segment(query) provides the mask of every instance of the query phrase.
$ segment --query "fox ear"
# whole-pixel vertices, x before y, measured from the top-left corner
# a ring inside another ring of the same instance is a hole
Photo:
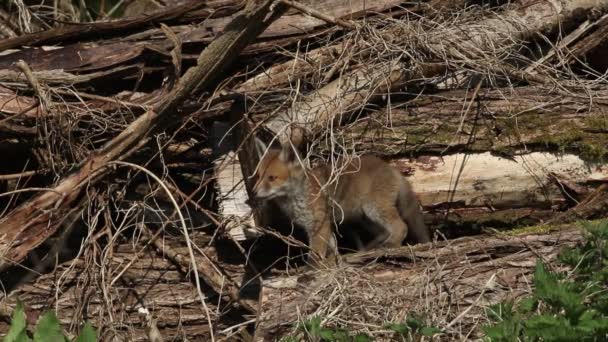
[[[304,128],[299,125],[295,125],[291,128],[291,132],[290,137],[291,142],[296,149],[301,149],[306,142],[306,133],[304,129]]]
[[[282,144],[282,146],[281,150],[279,154],[279,159],[285,163],[289,163],[293,162],[297,160],[297,152],[294,150],[289,142],[287,142]]]
[[[256,152],[259,158],[261,159],[266,151],[267,150],[267,146],[263,141],[256,137],[254,138],[255,144]]]

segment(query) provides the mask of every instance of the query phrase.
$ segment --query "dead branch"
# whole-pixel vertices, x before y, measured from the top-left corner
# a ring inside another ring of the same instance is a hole
[[[132,29],[141,28],[147,26],[154,26],[160,23],[166,22],[182,16],[187,13],[191,12],[205,6],[205,2],[195,1],[191,1],[182,5],[161,9],[152,14],[140,16],[140,17],[104,22],[99,22],[83,24],[74,24],[38,32],[23,35],[3,40],[0,44],[0,51],[16,48],[26,45],[31,46],[69,40],[74,38],[83,39],[101,35],[117,33]]]

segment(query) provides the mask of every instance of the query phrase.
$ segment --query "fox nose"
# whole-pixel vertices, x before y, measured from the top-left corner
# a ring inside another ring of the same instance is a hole
[[[252,190],[252,197],[257,199],[259,196],[259,188],[256,184]]]
[[[258,180],[254,185],[252,189],[252,193],[254,198],[258,199],[261,197],[260,194],[262,191],[262,187],[260,182]]]
[[[257,192],[253,191],[252,194],[252,196],[248,198],[245,202],[247,205],[252,206],[256,203],[262,203],[260,202],[264,200],[264,197],[259,196],[259,195]]]
[[[259,200],[263,199],[266,197],[259,191],[255,191],[254,194],[254,199]]]

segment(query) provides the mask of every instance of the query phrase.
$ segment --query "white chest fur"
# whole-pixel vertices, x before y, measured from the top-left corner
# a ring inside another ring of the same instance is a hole
[[[301,184],[301,185],[294,187],[290,193],[286,198],[280,198],[276,200],[277,203],[285,215],[286,215],[290,218],[292,222],[304,229],[309,233],[315,229],[315,217],[313,209],[311,206],[307,190],[305,184]]]

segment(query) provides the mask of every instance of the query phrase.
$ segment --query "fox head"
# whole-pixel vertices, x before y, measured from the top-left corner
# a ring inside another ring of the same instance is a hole
[[[284,143],[280,148],[272,147],[268,148],[266,144],[256,137],[255,140],[257,153],[260,158],[256,174],[257,180],[254,186],[253,191],[255,197],[260,200],[269,200],[287,196],[293,193],[303,178],[303,168],[297,150],[301,142],[299,139],[295,139],[293,133],[291,143]]]

